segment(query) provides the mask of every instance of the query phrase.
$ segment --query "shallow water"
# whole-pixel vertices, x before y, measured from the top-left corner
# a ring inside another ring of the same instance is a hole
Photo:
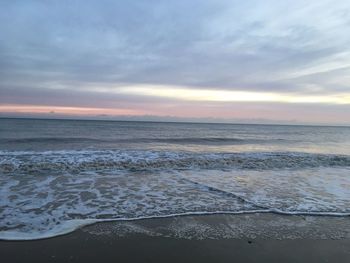
[[[271,212],[275,213],[350,216],[350,128],[340,127],[206,124],[82,121],[0,119],[0,239],[33,239],[58,235],[71,231],[80,226],[98,221],[134,219],[149,217],[163,217],[184,214]]]

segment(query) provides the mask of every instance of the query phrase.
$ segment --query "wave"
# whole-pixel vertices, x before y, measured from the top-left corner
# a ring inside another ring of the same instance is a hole
[[[186,216],[223,215],[257,214],[258,213],[268,213],[284,215],[320,216],[341,217],[346,217],[350,216],[350,213],[324,212],[288,212],[276,210],[250,210],[246,211],[200,211],[179,213],[163,215],[146,216],[142,216],[133,218],[122,218],[114,219],[116,218],[106,219],[82,219],[68,220],[43,233],[32,232],[26,233],[19,231],[13,230],[0,232],[0,240],[17,241],[21,241],[38,240],[51,238],[68,234],[76,230],[86,226],[91,225],[98,223],[109,222],[137,221],[139,220],[152,219],[168,218]]]
[[[33,137],[31,138],[26,138],[6,139],[0,139],[0,143],[6,143],[10,144],[19,143],[60,143],[89,142],[99,142],[103,141],[103,140],[91,138],[75,137]]]
[[[129,170],[133,171],[144,170],[172,170],[195,169],[253,169],[257,170],[276,169],[293,169],[319,167],[350,167],[350,156],[346,155],[320,154],[292,152],[265,152],[233,153],[191,153],[187,152],[141,151],[113,150],[115,151],[46,151],[42,152],[24,151],[0,151],[0,172],[5,173],[11,173],[16,172],[20,173],[44,171],[68,171],[75,172],[92,170],[93,171],[110,169],[117,170]]]
[[[243,140],[245,139],[233,138],[213,137],[197,138],[193,138],[190,137],[186,138],[165,138],[145,139],[140,141],[143,142],[152,142],[160,143],[181,144],[230,144],[247,143],[251,143],[254,141]]]
[[[261,209],[263,210],[261,211],[270,211],[270,208],[268,207],[259,205],[245,198],[244,198],[237,194],[233,192],[227,191],[214,186],[205,184],[200,182],[197,182],[184,176],[181,176],[183,179],[199,187],[208,191],[213,191],[231,198],[233,198],[240,201],[251,205],[256,208]]]
[[[83,137],[33,137],[31,138],[16,138],[0,139],[0,143],[11,144],[19,144],[42,143],[49,143],[53,144],[55,143],[59,144],[64,143],[111,143],[119,144],[132,143],[156,143],[179,144],[208,145],[226,145],[245,144],[249,144],[271,142],[271,140],[255,139],[230,138],[226,137],[201,137],[203,138],[193,137],[155,138],[143,138],[121,139],[114,139],[116,138],[107,139]],[[274,141],[282,142],[284,139],[277,139]]]
[[[182,152],[140,151],[47,151],[43,152],[15,151],[0,151],[0,189],[2,196],[0,203],[0,239],[13,240],[29,240],[47,238],[65,234],[83,226],[98,222],[113,221],[128,221],[144,219],[191,215],[226,214],[270,213],[289,215],[332,216],[350,216],[347,172],[350,161],[350,157],[346,156],[288,152],[270,153],[228,153],[202,154]],[[226,171],[221,168],[254,169],[274,169],[278,167],[289,169],[261,171],[249,170]],[[325,165],[330,168],[294,170],[290,168],[320,167]],[[44,171],[41,177],[38,171]]]

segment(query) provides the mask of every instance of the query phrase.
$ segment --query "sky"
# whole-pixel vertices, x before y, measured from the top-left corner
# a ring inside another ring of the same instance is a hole
[[[289,1],[255,0],[183,0],[171,1],[149,0],[56,0],[0,0],[0,116],[33,116],[106,118],[178,120],[217,120],[237,122],[265,122],[339,124],[350,125],[350,0]]]

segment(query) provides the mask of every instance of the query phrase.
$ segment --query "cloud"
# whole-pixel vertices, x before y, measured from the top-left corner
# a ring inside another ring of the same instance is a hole
[[[101,107],[103,103],[113,104],[122,101],[132,107],[143,104],[142,100],[167,104],[170,98],[152,98],[115,93],[97,95],[89,91],[90,87],[108,87],[113,91],[130,86],[156,85],[160,87],[174,86],[183,88],[272,93],[286,94],[295,93],[299,96],[339,96],[350,93],[350,35],[346,33],[350,28],[350,3],[345,0],[334,2],[329,0],[311,1],[233,1],[195,0],[163,1],[147,0],[114,1],[110,0],[96,1],[39,1],[30,0],[26,1],[6,1],[0,4],[0,103],[32,103],[51,104],[60,103],[67,106],[93,104],[88,101],[95,97],[95,107]],[[72,100],[68,94],[81,94],[80,99]]]

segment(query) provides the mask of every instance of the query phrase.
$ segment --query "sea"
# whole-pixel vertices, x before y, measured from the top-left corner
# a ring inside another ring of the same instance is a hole
[[[177,123],[75,120],[11,119],[2,118],[0,122],[0,240],[27,240],[51,237],[68,233],[80,227],[98,222],[131,220],[188,215],[273,213],[287,215],[350,216],[350,127],[272,125]]]

